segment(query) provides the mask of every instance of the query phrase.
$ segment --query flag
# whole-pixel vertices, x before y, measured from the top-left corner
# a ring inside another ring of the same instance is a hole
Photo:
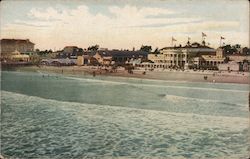
[[[207,35],[206,34],[202,32],[202,37],[206,37]]]
[[[225,38],[221,36],[221,39],[225,39]]]
[[[177,40],[172,37],[172,41],[177,41]]]

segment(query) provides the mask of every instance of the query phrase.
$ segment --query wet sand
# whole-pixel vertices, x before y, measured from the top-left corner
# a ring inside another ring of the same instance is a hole
[[[113,70],[110,68],[102,68],[94,66],[66,66],[62,67],[46,66],[36,67],[38,66],[31,66],[29,67],[20,67],[15,69],[18,71],[35,71],[48,72],[61,74],[74,75],[83,75],[106,76],[115,76],[126,77],[151,79],[179,81],[198,82],[205,82],[226,83],[230,83],[249,84],[250,82],[249,76],[249,72],[234,72],[228,73],[230,72],[207,71],[197,71],[187,70],[183,71],[179,70],[180,71],[172,70],[155,70],[153,71],[141,69],[137,69],[133,70],[133,75],[123,68],[118,68],[117,70]],[[204,76],[208,76],[205,81]]]

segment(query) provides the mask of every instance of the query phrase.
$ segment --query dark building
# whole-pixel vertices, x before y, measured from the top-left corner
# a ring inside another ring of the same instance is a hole
[[[0,41],[1,47],[1,51],[2,55],[5,54],[9,54],[15,51],[17,51],[21,53],[26,53],[33,52],[34,50],[34,45],[36,44],[32,43],[29,39],[1,39],[1,43]]]
[[[112,61],[113,61],[117,64],[124,64],[128,61],[132,60],[133,59],[139,59],[139,58],[143,60],[147,60],[148,52],[142,51],[136,51],[120,50],[100,50],[96,51],[100,56],[105,57],[112,57]]]
[[[58,56],[56,57],[61,58],[69,58],[76,59],[78,55],[81,55],[83,51],[81,50],[83,49],[76,47],[78,46],[68,46],[64,47],[63,51],[59,52]]]

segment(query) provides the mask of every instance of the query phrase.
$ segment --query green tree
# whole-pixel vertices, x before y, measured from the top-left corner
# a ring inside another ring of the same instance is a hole
[[[235,44],[233,47],[238,49],[242,47],[241,46],[240,44]]]
[[[53,51],[51,49],[47,52],[49,53],[52,53]]]
[[[202,44],[204,47],[206,44],[206,43],[203,39]]]
[[[88,50],[91,51],[97,51],[99,49],[99,45],[96,44],[96,45],[88,47]]]
[[[236,52],[237,52],[237,50],[235,46],[233,47],[230,45],[226,45],[222,47],[224,51],[225,55],[231,55]]]
[[[242,50],[242,54],[245,55],[250,55],[250,49],[246,47],[245,46]]]
[[[83,49],[81,48],[79,48],[79,52],[83,52]]]
[[[147,45],[144,46],[143,44],[140,49],[141,51],[150,52],[152,51],[152,47]]]

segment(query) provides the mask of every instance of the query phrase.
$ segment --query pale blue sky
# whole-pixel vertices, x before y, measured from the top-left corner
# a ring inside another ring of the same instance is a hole
[[[170,45],[172,35],[177,39],[176,44],[185,44],[188,36],[191,37],[191,41],[201,41],[201,31],[207,34],[206,41],[210,43],[212,47],[218,47],[220,36],[226,37],[224,42],[233,44],[238,43],[244,46],[249,46],[249,2],[246,0],[186,0],[128,0],[119,1],[111,0],[87,0],[83,1],[75,0],[56,0],[52,1],[46,0],[3,0],[1,3],[1,38],[28,38],[36,44],[36,48],[43,49],[55,48],[59,49],[67,45],[76,45],[84,48],[94,44],[98,44],[102,47],[115,48],[126,48],[131,49],[134,47],[138,48],[143,44],[151,45],[154,47],[162,47]]]

